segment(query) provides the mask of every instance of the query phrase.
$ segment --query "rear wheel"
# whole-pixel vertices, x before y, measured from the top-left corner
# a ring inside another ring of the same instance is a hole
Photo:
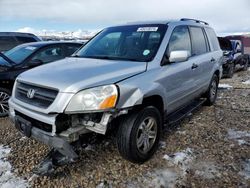
[[[232,62],[229,67],[228,73],[226,77],[228,78],[232,78],[234,74],[234,65]]]
[[[162,118],[160,113],[158,109],[152,106],[148,106],[141,110],[137,113],[132,113],[127,116],[121,121],[118,132],[117,137],[117,143],[118,149],[121,155],[126,159],[132,162],[137,163],[142,163],[146,161],[151,158],[151,157],[155,152],[158,147],[160,137],[162,129]]]
[[[205,94],[206,101],[205,104],[209,106],[210,106],[214,104],[216,100],[217,96],[217,92],[218,88],[219,80],[218,76],[215,74],[214,74],[210,83],[208,91]]]
[[[246,59],[243,69],[243,71],[246,71],[248,69],[249,61],[250,60]]]
[[[4,117],[8,115],[9,110],[8,101],[10,97],[11,93],[10,91],[4,88],[0,88],[0,117]]]

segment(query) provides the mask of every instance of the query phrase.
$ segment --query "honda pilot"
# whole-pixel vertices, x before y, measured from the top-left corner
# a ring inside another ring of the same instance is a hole
[[[222,53],[215,32],[206,22],[190,19],[183,19],[175,21],[169,21],[130,23],[123,25],[106,28],[70,57],[53,63],[38,67],[23,73],[17,77],[9,104],[10,117],[18,130],[28,137],[31,137],[52,147],[65,157],[72,161],[76,160],[79,156],[72,145],[87,133],[92,132],[104,135],[113,130],[117,130],[116,135],[117,146],[120,153],[125,159],[135,163],[142,163],[148,160],[155,152],[158,146],[163,127],[164,121],[171,114],[187,105],[193,100],[201,97],[205,99],[207,105],[213,105],[216,100],[218,83],[221,76]]]

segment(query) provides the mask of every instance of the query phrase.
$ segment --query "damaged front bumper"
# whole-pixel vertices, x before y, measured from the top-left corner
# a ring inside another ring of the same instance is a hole
[[[82,135],[91,132],[95,132],[101,134],[105,134],[107,130],[108,126],[112,119],[119,114],[115,112],[104,112],[84,114],[42,114],[25,108],[14,102],[10,98],[9,103],[9,114],[10,118],[15,125],[18,130],[28,137],[31,137],[39,141],[56,149],[62,154],[66,156],[70,159],[74,160],[78,157],[70,144],[80,139],[80,135]],[[125,112],[123,110],[120,114]]]

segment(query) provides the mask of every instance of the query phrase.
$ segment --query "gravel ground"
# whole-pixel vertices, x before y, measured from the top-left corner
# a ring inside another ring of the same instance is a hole
[[[49,150],[46,146],[39,143],[21,136],[13,127],[7,118],[0,120],[0,145],[7,145],[11,150],[6,159],[12,166],[12,172],[15,176],[23,180],[32,187],[144,187],[246,187],[250,187],[250,84],[246,81],[250,80],[250,70],[236,73],[232,79],[225,79],[220,81],[225,85],[220,89],[216,105],[209,107],[202,107],[178,124],[170,127],[166,130],[160,144],[160,148],[151,160],[142,165],[136,165],[126,161],[121,158],[117,151],[112,137],[97,139],[81,152],[81,157],[78,163],[73,164],[59,168],[50,176],[44,176],[40,177],[36,176],[32,173],[32,169],[39,163]],[[0,178],[4,175],[0,173]],[[233,87],[224,87],[229,85]]]

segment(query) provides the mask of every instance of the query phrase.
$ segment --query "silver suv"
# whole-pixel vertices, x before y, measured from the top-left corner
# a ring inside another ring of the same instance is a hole
[[[118,150],[123,157],[131,162],[142,163],[149,159],[156,151],[162,131],[164,118],[188,104],[193,100],[201,97],[205,98],[208,105],[212,104],[216,101],[217,89],[221,73],[222,52],[219,46],[218,40],[212,28],[206,23],[198,20],[182,19],[178,21],[168,21],[135,23],[107,28],[102,31],[71,57],[47,65],[41,66],[23,73],[16,80],[13,91],[13,95],[9,101],[10,111],[10,117],[15,123],[16,128],[28,137],[32,137],[52,147],[70,160],[75,160],[78,156],[71,145],[85,134],[91,132],[104,134],[112,130],[117,130],[116,134]]]

